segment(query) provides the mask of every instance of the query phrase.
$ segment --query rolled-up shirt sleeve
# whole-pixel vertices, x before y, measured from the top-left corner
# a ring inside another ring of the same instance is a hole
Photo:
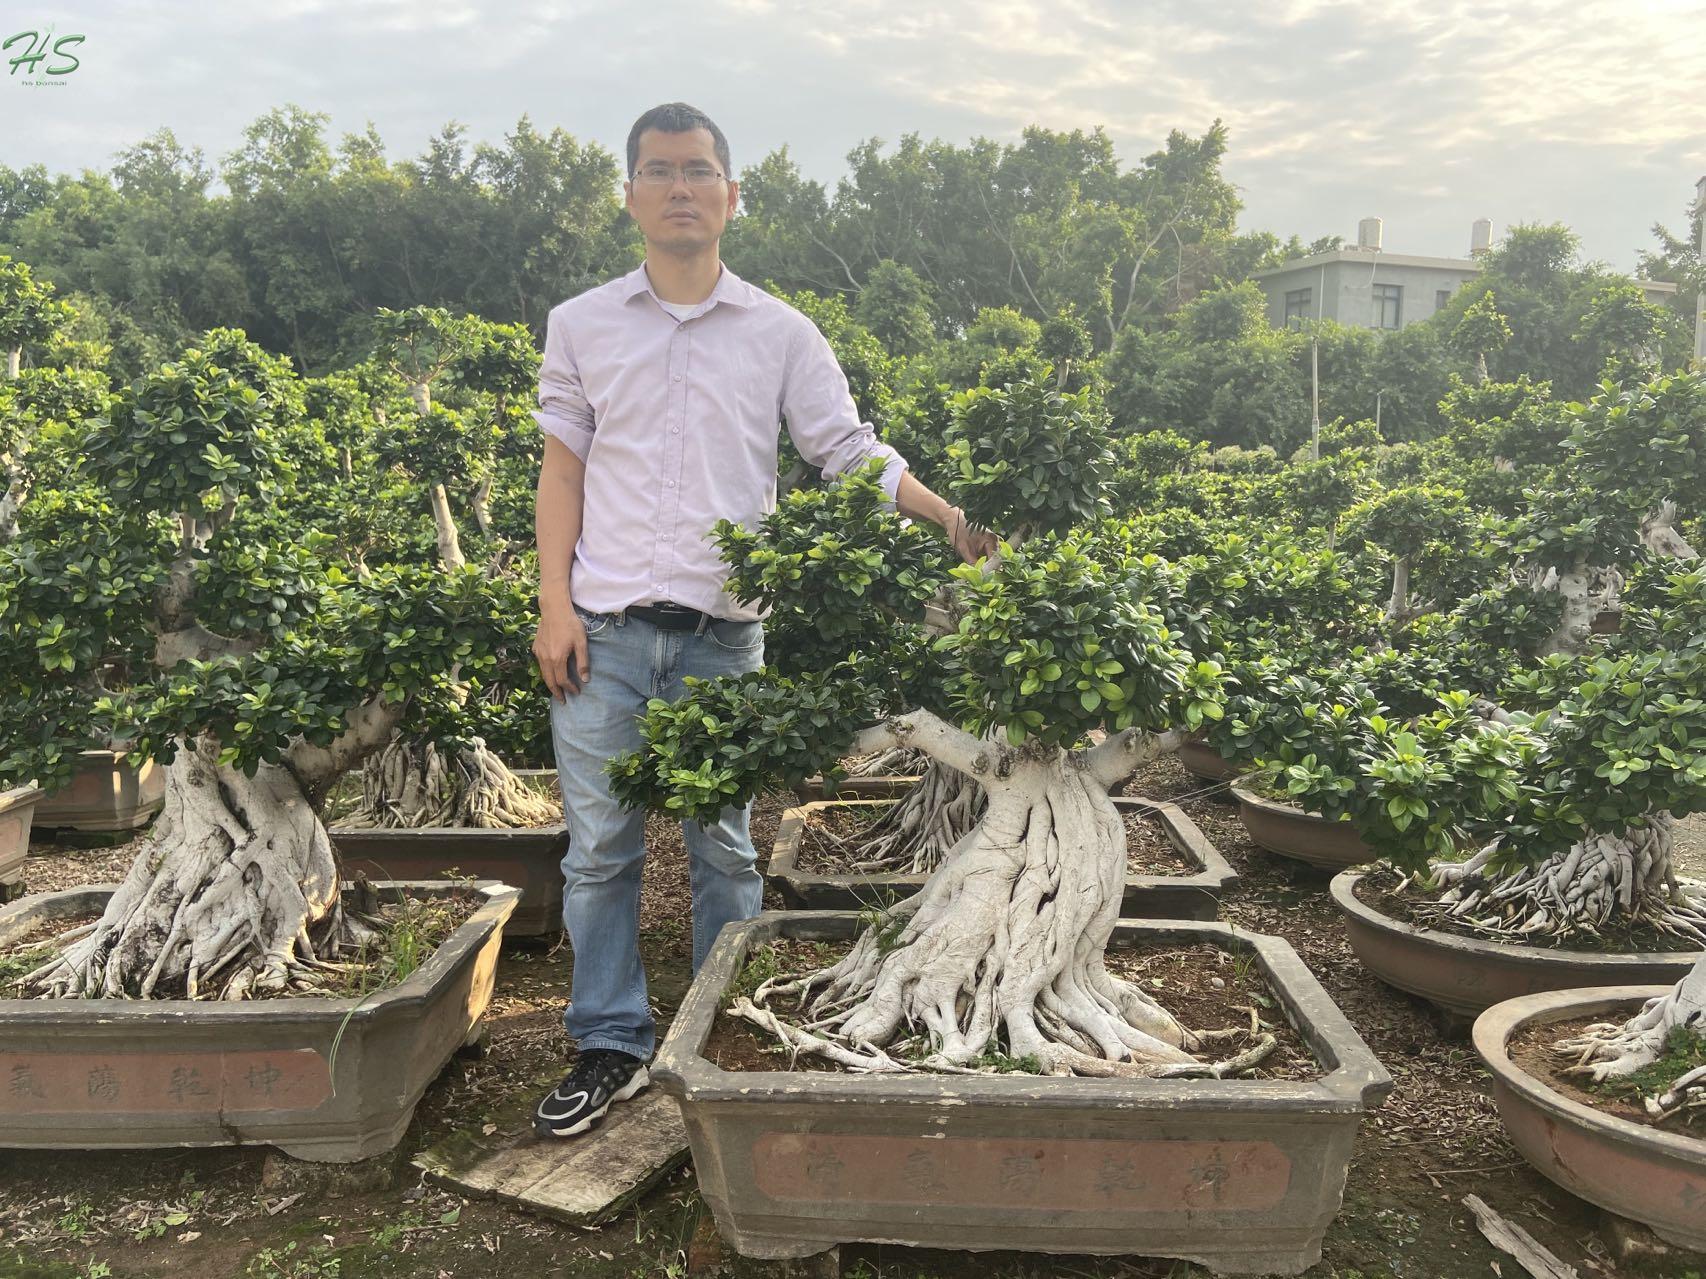
[[[548,315],[547,332],[540,372],[539,397],[540,409],[533,414],[542,432],[559,438],[584,464],[588,458],[595,430],[594,412],[586,398],[570,341],[566,319],[557,309]]]
[[[873,424],[861,421],[845,375],[828,342],[810,319],[803,317],[790,341],[784,371],[782,409],[791,438],[803,458],[830,478],[857,469],[872,458],[883,458],[885,463],[881,484],[892,506],[895,501],[901,476],[909,464],[895,449],[879,440]]]

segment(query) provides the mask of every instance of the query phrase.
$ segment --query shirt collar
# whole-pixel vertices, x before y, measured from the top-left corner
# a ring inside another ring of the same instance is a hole
[[[733,273],[720,259],[721,268],[719,276],[707,301],[710,306],[723,301],[740,309],[748,309],[752,304],[753,287]],[[641,293],[648,292],[656,296],[643,262],[622,279],[622,301],[626,302]]]

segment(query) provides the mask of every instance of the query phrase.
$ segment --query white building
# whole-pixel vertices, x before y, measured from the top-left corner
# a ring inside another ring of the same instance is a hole
[[[1266,296],[1270,322],[1277,327],[1296,319],[1324,318],[1344,324],[1394,330],[1426,319],[1442,309],[1455,291],[1481,271],[1480,255],[1490,247],[1491,222],[1481,218],[1472,226],[1470,258],[1454,259],[1384,253],[1381,246],[1382,220],[1371,216],[1359,224],[1357,246],[1311,255],[1251,274]],[[1649,302],[1665,306],[1676,291],[1675,283],[1635,280]]]

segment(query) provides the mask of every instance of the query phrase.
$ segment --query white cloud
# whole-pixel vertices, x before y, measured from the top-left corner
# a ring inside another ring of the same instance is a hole
[[[833,182],[846,150],[867,136],[1017,137],[1024,125],[1106,129],[1128,163],[1159,147],[1171,127],[1198,133],[1219,116],[1231,130],[1227,172],[1246,195],[1246,224],[1289,234],[1347,233],[1370,210],[1388,217],[1388,243],[1422,252],[1459,252],[1471,218],[1564,220],[1579,229],[1589,252],[1628,265],[1655,218],[1675,221],[1706,164],[1706,0],[1435,0],[1387,7],[1339,0],[1233,0],[1209,7],[1178,0],[803,0],[665,0],[639,8],[614,1],[269,0],[266,5],[209,7],[145,0],[89,13],[88,76],[65,89],[30,91],[0,81],[9,125],[7,162],[73,170],[106,163],[114,147],[163,124],[216,158],[233,147],[244,123],[287,100],[333,114],[333,135],[375,122],[393,155],[413,154],[450,118],[467,123],[471,139],[500,138],[521,114],[619,150],[631,118],[652,102],[683,97],[720,120],[742,164],[784,143],[811,176]]]

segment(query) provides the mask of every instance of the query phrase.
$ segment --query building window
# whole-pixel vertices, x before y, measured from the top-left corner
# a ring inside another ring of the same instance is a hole
[[[1452,290],[1446,289],[1441,289],[1436,291],[1436,311],[1445,310],[1452,295]]]
[[[1312,288],[1303,288],[1285,292],[1284,322],[1289,325],[1293,320],[1307,320],[1311,317],[1313,298]]]
[[[1373,323],[1375,327],[1385,329],[1397,329],[1401,326],[1402,286],[1381,284],[1375,284],[1373,288]]]

